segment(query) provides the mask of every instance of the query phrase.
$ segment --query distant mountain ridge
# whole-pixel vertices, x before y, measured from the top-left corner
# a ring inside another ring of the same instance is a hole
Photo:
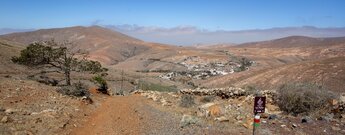
[[[340,37],[345,36],[345,27],[325,28],[320,28],[311,26],[293,27],[279,27],[264,29],[233,30],[208,30],[191,26],[181,26],[169,28],[157,27],[146,26],[130,25],[107,25],[103,27],[105,27],[146,41],[155,42],[178,45],[182,45],[187,46],[201,44],[205,45],[210,44],[233,43],[238,44],[271,40],[291,36],[296,36],[321,37]]]
[[[345,44],[345,37],[341,37],[321,38],[315,38],[303,36],[288,36],[290,37],[285,37],[283,38],[266,41],[256,42],[246,43],[235,46],[238,47],[252,47],[271,48],[281,48],[300,47],[307,47],[326,46],[330,46],[334,45]]]
[[[144,41],[168,44],[188,46],[192,45],[194,46],[200,44],[205,45],[230,43],[239,44],[251,42],[255,42],[271,40],[292,36],[304,36],[317,38],[330,37],[340,37],[345,36],[345,27],[324,28],[320,28],[312,26],[292,27],[279,27],[264,29],[233,30],[209,30],[191,26],[180,26],[168,28],[153,26],[124,25],[103,25],[102,27],[131,36]],[[0,35],[8,34],[12,33],[34,31],[34,29],[12,29],[7,28],[3,29],[0,29]]]
[[[33,31],[36,29],[20,29],[6,28],[0,28],[0,35],[11,34],[11,33],[26,32]]]

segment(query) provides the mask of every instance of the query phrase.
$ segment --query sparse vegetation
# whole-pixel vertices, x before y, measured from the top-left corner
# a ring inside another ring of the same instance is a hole
[[[79,97],[83,97],[84,96],[89,97],[90,95],[89,90],[88,92],[88,87],[84,84],[80,82],[77,82],[70,86],[62,86],[59,90],[58,88],[58,92],[63,93],[61,94],[67,95]]]
[[[201,98],[200,101],[200,102],[205,103],[211,102],[214,101],[215,97],[213,96],[205,96]]]
[[[104,67],[103,69],[99,62],[85,59],[87,54],[82,52],[81,50],[73,51],[75,49],[67,47],[71,47],[71,43],[65,42],[60,44],[52,40],[51,41],[37,42],[30,44],[26,49],[22,50],[19,57],[12,57],[12,61],[16,63],[21,64],[28,66],[42,69],[42,72],[39,74],[54,73],[64,74],[64,79],[67,85],[71,85],[71,79],[70,75],[72,71],[80,72],[83,71],[87,71],[93,74],[96,73],[108,71]]]
[[[237,60],[240,65],[239,67],[234,70],[237,72],[239,72],[247,70],[249,66],[250,67],[252,64],[252,62],[248,59],[244,57],[240,58],[237,59]]]
[[[34,76],[32,75],[30,76],[28,76],[28,78],[36,81],[40,83],[46,84],[47,85],[56,86],[58,84],[58,80],[54,79],[55,78],[50,78],[45,75]]]
[[[173,85],[171,86],[167,86],[159,84],[146,82],[142,81],[139,81],[139,85],[138,83],[140,89],[145,90],[157,91],[164,92],[175,92],[177,91],[177,87]]]
[[[286,112],[287,113],[295,115],[302,114],[310,114],[315,112],[316,111],[321,110],[328,106],[328,101],[337,97],[332,93],[321,86],[315,84],[309,83],[295,83],[293,84],[286,84],[281,86],[278,90],[278,92],[277,103],[281,110]]]
[[[104,76],[100,75],[97,75],[93,77],[92,80],[92,81],[98,85],[98,89],[96,89],[104,94],[109,94],[108,91],[108,86],[106,80],[105,81]]]
[[[186,94],[181,96],[180,106],[183,107],[187,108],[191,107],[195,104],[194,99],[195,98],[191,95]]]
[[[256,94],[257,90],[257,88],[253,85],[244,85],[246,86],[242,87],[246,92],[247,95],[251,95],[252,93],[252,95]]]

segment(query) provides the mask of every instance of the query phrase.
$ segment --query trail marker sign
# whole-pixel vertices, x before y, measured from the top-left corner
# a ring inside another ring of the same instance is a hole
[[[255,114],[260,113],[264,113],[265,111],[265,109],[266,97],[255,97],[254,104],[254,112]]]

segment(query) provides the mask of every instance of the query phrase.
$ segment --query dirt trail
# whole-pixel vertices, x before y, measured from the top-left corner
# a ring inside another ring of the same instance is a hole
[[[128,96],[122,96],[108,97],[97,109],[89,118],[86,122],[82,123],[82,126],[77,128],[72,131],[71,135],[148,135],[173,135],[196,134],[208,134],[212,135],[215,134],[219,135],[224,134],[229,134],[229,131],[218,131],[215,129],[206,125],[202,126],[193,125],[183,128],[180,127],[180,121],[183,115],[176,112],[167,110],[160,105],[155,105],[155,103],[149,100],[144,97],[137,95],[132,95]]]
[[[140,125],[140,119],[142,119],[137,112],[136,108],[141,104],[145,103],[144,102],[143,98],[137,95],[131,95],[133,96],[115,97],[110,97],[104,101],[100,107],[92,114],[90,118],[87,122],[83,124],[84,126],[76,129],[72,134],[79,135],[87,135],[108,134],[115,135],[119,134],[124,135],[128,134],[132,135],[141,134],[141,127],[145,127],[145,125]]]

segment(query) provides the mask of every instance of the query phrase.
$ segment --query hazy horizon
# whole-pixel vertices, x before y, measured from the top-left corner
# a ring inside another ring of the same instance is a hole
[[[327,1],[319,0],[308,0],[300,1],[296,0],[286,1],[267,0],[259,1],[235,1],[219,0],[215,1],[199,0],[191,0],[187,1],[179,0],[170,1],[150,0],[140,0],[112,1],[108,0],[100,1],[86,1],[78,0],[70,1],[66,0],[56,1],[50,1],[38,0],[34,1],[18,0],[8,1],[4,0],[0,9],[0,34],[29,31],[40,29],[59,28],[75,26],[85,26],[98,25],[115,30],[145,41],[179,45],[211,44],[226,43],[240,43],[267,40],[297,35],[301,36],[320,37],[334,37],[345,36],[345,14],[344,1],[340,0],[331,0]]]

